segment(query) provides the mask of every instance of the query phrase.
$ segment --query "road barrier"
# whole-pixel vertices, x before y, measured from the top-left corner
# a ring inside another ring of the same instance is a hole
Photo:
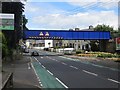
[[[1,90],[5,90],[7,88],[13,88],[13,73],[10,73],[5,82],[3,82],[3,86]]]

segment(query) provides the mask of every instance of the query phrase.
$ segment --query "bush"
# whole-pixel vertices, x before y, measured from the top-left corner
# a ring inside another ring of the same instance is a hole
[[[116,54],[112,54],[108,53],[109,54],[98,54],[97,58],[98,57],[109,58],[115,57],[119,57],[120,56]]]
[[[84,53],[84,50],[79,50],[75,52],[77,53],[76,54]]]

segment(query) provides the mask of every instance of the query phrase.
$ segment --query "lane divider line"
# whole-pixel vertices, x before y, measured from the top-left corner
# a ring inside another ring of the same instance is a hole
[[[63,65],[68,65],[66,63],[62,62]]]
[[[63,82],[59,80],[58,78],[55,77],[55,78],[60,84],[62,84],[65,88],[68,88]],[[53,73],[48,70],[46,71],[51,75],[53,75]],[[41,82],[38,83],[41,85],[41,87],[43,87],[42,83]],[[41,64],[42,67],[45,68],[44,66]],[[37,59],[37,58],[34,57],[39,62]],[[55,60],[59,62],[58,60]],[[40,79],[39,80],[40,81]],[[32,65],[33,66],[33,65]],[[35,72],[36,72],[36,71]],[[36,74],[37,74],[37,73]],[[38,76],[38,75],[37,75]],[[39,78],[39,77],[38,78]]]
[[[55,79],[60,83],[66,88],[68,88],[64,83],[57,78]]]
[[[40,62],[38,63],[41,65],[42,65]]]
[[[34,57],[37,62],[39,62],[37,58],[35,57]]]
[[[71,66],[70,65],[71,68],[78,69],[77,67]]]
[[[56,59],[51,59],[54,60]]]
[[[108,78],[108,80],[116,83],[120,84],[120,82],[112,79]]]
[[[54,74],[52,73],[51,73],[48,69],[47,71],[48,73],[52,75]]]
[[[47,68],[42,65],[42,66],[45,70]]]
[[[84,70],[81,70],[84,72],[88,74],[95,75],[93,76],[98,76],[98,74],[94,73]]]

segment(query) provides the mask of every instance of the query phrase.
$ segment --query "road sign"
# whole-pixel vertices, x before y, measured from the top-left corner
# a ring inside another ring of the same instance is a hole
[[[120,50],[120,37],[119,37],[117,38],[116,39],[116,50]]]
[[[6,14],[0,13],[0,30],[14,30],[14,14]]]

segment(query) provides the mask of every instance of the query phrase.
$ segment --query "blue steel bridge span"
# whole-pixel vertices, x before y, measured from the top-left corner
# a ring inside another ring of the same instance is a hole
[[[48,40],[46,39],[51,40],[49,39],[54,40],[60,40],[58,39],[65,40],[104,40],[102,39],[107,40],[111,39],[110,38],[110,32],[108,31],[76,31],[62,30],[24,30],[23,40],[24,39],[28,39],[43,40]]]

